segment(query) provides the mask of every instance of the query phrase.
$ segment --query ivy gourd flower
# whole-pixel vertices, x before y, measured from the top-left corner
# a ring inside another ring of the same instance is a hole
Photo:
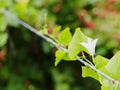
[[[91,38],[87,38],[87,42],[81,42],[80,44],[86,48],[91,56],[93,56],[95,54],[95,50],[96,44],[98,39],[92,40]]]

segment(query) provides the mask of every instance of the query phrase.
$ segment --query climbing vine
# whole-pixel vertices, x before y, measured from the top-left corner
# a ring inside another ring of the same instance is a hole
[[[37,30],[32,27],[26,23],[15,16],[14,16],[13,20],[14,20],[18,23],[25,27],[29,30],[46,40],[52,44],[57,48],[57,50],[55,54],[55,66],[57,66],[60,62],[62,60],[71,61],[75,61],[77,60],[81,62],[85,66],[82,66],[82,76],[85,77],[91,77],[97,80],[101,83],[101,90],[120,90],[120,70],[119,71],[120,65],[120,51],[119,51],[110,59],[108,59],[102,56],[98,55],[96,55],[95,50],[97,43],[99,40],[98,38],[94,39],[87,36],[81,31],[79,27],[75,29],[75,31],[73,35],[72,34],[69,27],[67,27],[63,30],[61,30],[61,26],[56,26],[51,32],[46,29],[46,25],[44,25],[43,29],[39,30]],[[4,10],[3,12],[5,16],[7,16],[11,15],[8,11]]]

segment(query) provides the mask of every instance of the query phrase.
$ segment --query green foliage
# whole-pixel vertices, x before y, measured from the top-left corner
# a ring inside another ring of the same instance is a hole
[[[62,72],[57,70],[57,68],[53,68],[51,71],[52,73],[52,77],[54,81],[54,90],[62,90],[60,89],[65,90],[70,90],[72,87],[72,90],[83,90],[84,88],[78,84],[77,83],[74,85],[72,85],[76,82],[74,77],[73,76],[72,78],[73,74],[70,67],[66,67],[68,68],[64,68],[62,71]]]
[[[55,61],[55,65],[56,67],[58,63],[62,60],[71,61],[75,61],[71,59],[70,60],[69,54],[68,56],[68,52],[67,54],[66,52],[61,50],[57,50],[55,54],[56,58]]]
[[[58,26],[54,28],[52,35],[53,37],[57,37],[55,36],[58,35],[58,31],[59,33],[62,27],[60,26]]]
[[[7,27],[7,23],[4,16],[2,15],[0,15],[0,32],[5,31],[6,27]]]
[[[58,38],[58,44],[61,45],[65,45],[65,46],[69,45],[70,42],[72,38],[72,36],[70,32],[70,28],[68,27],[64,29],[60,34]]]
[[[109,60],[108,59],[98,55],[98,57],[97,55],[93,61],[96,67],[97,68],[101,71],[103,72],[114,79],[119,81],[120,80],[119,75],[119,70],[120,64],[119,66],[120,51],[118,52]],[[120,90],[120,87],[117,86],[117,84],[114,84],[105,78],[99,75],[100,76],[96,78],[96,73],[98,75],[96,72],[95,75],[93,75],[94,73],[92,70],[86,67],[83,67],[82,70],[83,70],[82,73],[83,77],[89,77],[89,76],[94,78],[100,81],[101,85],[102,83],[101,89],[104,90],[111,90],[115,89],[116,90]]]
[[[82,77],[91,77],[97,80],[99,79],[98,74],[99,73],[97,73],[91,69],[87,67],[83,66],[82,69]]]
[[[2,78],[0,80],[0,86],[6,87],[5,89],[9,89],[11,88],[19,90],[23,89],[24,90],[28,89],[31,90],[36,89],[34,90],[41,89],[39,90],[48,89],[52,90],[54,89],[49,87],[55,87],[56,90],[70,90],[68,89],[76,90],[86,90],[85,87],[88,87],[86,83],[85,84],[81,83],[82,81],[77,78],[75,82],[71,83],[70,79],[65,78],[72,78],[71,74],[62,74],[61,78],[59,76],[61,72],[58,75],[58,70],[51,75],[52,72],[50,72],[52,60],[52,53],[55,53],[56,58],[55,63],[55,67],[62,60],[71,61],[75,61],[77,55],[78,56],[83,57],[82,53],[86,52],[88,54],[85,57],[90,60],[91,58],[88,48],[86,48],[80,43],[87,42],[88,37],[81,32],[84,32],[92,37],[99,37],[99,40],[97,50],[98,55],[94,57],[92,61],[82,59],[93,63],[97,69],[111,77],[115,79],[120,81],[120,74],[119,69],[120,65],[119,60],[119,52],[114,56],[110,60],[100,55],[106,56],[110,58],[114,52],[118,50],[120,46],[120,31],[119,33],[120,27],[119,22],[120,20],[118,11],[120,10],[119,5],[120,1],[118,0],[88,0],[58,0],[0,0],[0,58],[5,57],[7,58],[3,61],[0,59],[0,73]],[[15,16],[16,16],[29,24],[38,30],[43,30],[43,34],[47,35],[55,41],[58,42],[59,46],[66,48],[69,51],[67,52],[60,50],[56,51],[50,47],[47,43],[43,41],[36,36],[33,35],[24,28],[20,27],[18,24]],[[105,78],[102,77],[95,72],[91,69],[85,66],[82,69],[82,77],[91,77],[98,80],[102,86],[102,90],[120,90],[117,86],[112,83]],[[13,13],[6,17],[1,12],[4,8]],[[67,70],[75,74],[74,76],[77,77],[79,71],[80,70],[76,71],[76,66],[71,69]],[[70,26],[61,31],[61,26],[55,27],[60,24],[64,27]],[[47,80],[47,76],[49,78],[52,76],[56,78],[53,80]],[[73,89],[72,85],[76,85],[76,81],[78,85],[77,89]],[[49,26],[52,32],[51,36],[48,34]],[[55,86],[51,84],[54,81],[59,84]],[[78,27],[75,31],[73,28],[81,26],[82,30],[81,31]],[[70,81],[70,83],[65,83],[64,79]],[[68,67],[68,65],[61,67],[64,69]],[[6,55],[3,55],[2,51],[5,51]],[[72,36],[71,32],[76,32]],[[80,85],[85,86],[81,89]],[[45,18],[46,13],[49,14]],[[48,26],[44,25],[47,24]],[[66,17],[68,18],[63,18]],[[9,39],[8,37],[9,34]],[[71,27],[71,31],[70,30]]]
[[[67,53],[61,50],[56,51],[56,55],[55,53],[56,58],[55,62],[55,66],[57,66],[57,65],[65,56],[66,54]]]
[[[120,69],[119,71],[120,65],[120,51],[118,52],[112,57],[108,63],[105,68],[106,70],[107,72],[108,70],[109,75],[114,78],[120,81],[120,75],[119,77],[120,73]]]
[[[5,16],[0,13],[0,48],[4,46],[7,42],[8,35],[6,31],[7,24],[7,20],[6,22]]]
[[[2,47],[6,44],[8,36],[8,34],[4,32],[0,33],[0,47]]]
[[[109,60],[109,59],[106,58],[102,56],[98,55],[97,55],[93,61],[95,65],[95,67],[99,69],[103,67],[105,67]]]
[[[112,83],[109,83],[111,82],[106,79],[102,79],[102,83],[101,90],[120,90],[120,89],[116,88]]]
[[[74,35],[73,36],[73,37],[68,47],[68,52],[71,59],[75,59],[76,57],[80,52],[80,51],[84,51],[82,50],[86,51],[86,50],[81,44],[80,46],[80,42],[86,42],[87,41],[87,37],[80,31],[80,28],[77,28]]]
[[[72,59],[76,59],[76,58],[80,52],[84,51],[87,52],[93,49],[94,49],[95,52],[95,50],[97,39],[93,40],[93,41],[92,43],[92,39],[91,39],[83,34],[80,30],[81,29],[77,28],[74,34],[70,43],[69,45],[68,41],[64,41],[65,36],[68,32],[69,35],[70,31],[69,33],[69,28],[65,28],[67,29],[63,30],[61,34],[58,39],[61,43],[62,45],[62,43],[66,45],[68,45],[68,53],[64,51],[60,50],[57,51],[55,57],[56,55],[55,67],[62,59],[66,59],[67,56],[67,60]],[[99,55],[95,56],[97,57],[92,56],[93,63],[92,65],[91,63],[92,63],[92,62],[88,60],[85,60],[92,66],[90,67],[94,67],[94,65],[95,65],[96,68],[104,73],[109,76],[116,80],[119,80],[119,70],[118,70],[120,66],[119,61],[120,55],[120,51],[111,59],[110,60],[106,58]],[[104,90],[110,90],[108,89],[113,90],[111,89],[119,90],[120,86],[119,88],[116,84],[114,84],[111,82],[107,80],[108,79],[102,76],[98,74],[101,74],[98,72],[93,71],[95,69],[93,68],[94,69],[92,70],[92,69],[85,66],[83,66],[82,69],[82,76],[85,77],[91,77],[97,80],[102,84],[101,89]],[[88,40],[88,42],[86,43],[82,43],[85,42]],[[87,53],[90,55],[91,55],[91,53]],[[84,45],[86,45],[85,47],[84,49]],[[81,42],[82,44],[82,45],[80,44]],[[68,34],[67,36],[69,36]],[[68,55],[69,53],[69,57]],[[85,57],[84,55],[83,57]],[[69,41],[69,38],[68,39]],[[59,42],[58,43],[59,45]]]

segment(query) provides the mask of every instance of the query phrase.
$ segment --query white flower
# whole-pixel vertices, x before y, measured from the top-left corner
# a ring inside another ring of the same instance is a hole
[[[92,40],[90,37],[89,39],[88,37],[87,42],[81,42],[80,44],[82,45],[88,50],[89,54],[93,56],[95,54],[95,50],[96,44],[98,39]]]

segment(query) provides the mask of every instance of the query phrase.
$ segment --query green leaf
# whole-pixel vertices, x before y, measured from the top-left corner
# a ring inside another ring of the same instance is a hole
[[[59,37],[58,38],[58,44],[60,45],[61,44],[65,45],[65,46],[69,44],[72,38],[72,36],[70,32],[70,28],[68,27],[66,28],[61,32]]]
[[[56,57],[55,62],[55,66],[57,66],[60,61],[63,60],[69,61],[73,61],[75,60],[71,60],[68,54],[65,52],[61,50],[57,50],[55,54]]]
[[[99,55],[97,55],[93,61],[95,65],[95,67],[99,69],[103,67],[108,63],[108,59]]]
[[[0,47],[2,47],[6,44],[8,36],[8,34],[6,33],[0,33]]]
[[[47,29],[41,29],[40,32],[42,34],[47,34]]]
[[[87,40],[87,36],[84,35],[80,30],[80,28],[77,28],[74,35],[73,36],[73,37],[68,47],[68,49],[69,55],[71,59],[75,59],[75,58],[79,52],[85,50],[83,51],[87,51],[86,48],[85,48],[79,43],[82,42],[86,42]]]
[[[6,18],[8,24],[15,27],[19,26],[18,20],[17,20],[15,15],[16,15],[14,12],[13,13],[8,15]]]
[[[0,9],[3,8],[5,9],[6,8],[12,3],[11,0],[7,1],[9,0],[0,0]]]
[[[0,31],[4,31],[5,30],[7,26],[7,21],[6,23],[5,17],[4,17],[0,15]]]
[[[56,37],[58,33],[61,29],[61,26],[58,26],[54,28],[52,35],[54,37]]]
[[[112,83],[110,83],[110,81],[107,80],[107,79],[104,79],[102,80],[102,86],[101,86],[101,90],[116,90],[116,89],[114,89],[114,85]],[[117,90],[118,90],[118,89]]]
[[[115,69],[113,71],[112,68],[114,68],[114,67],[111,67],[112,65],[109,64],[112,61],[107,59],[107,58],[100,56],[99,55],[95,57],[94,61],[93,61],[97,69],[98,68],[101,72],[105,73],[107,75],[115,79],[118,79],[119,78],[119,74],[117,73],[119,70],[117,69],[117,72],[116,72],[117,74],[116,74],[117,75],[116,78],[114,77],[113,73],[116,73],[114,72]],[[120,90],[120,88],[119,88],[113,84],[110,81],[105,78],[99,75],[99,81],[100,81],[100,83],[103,85],[101,86],[101,90]],[[117,57],[116,56],[114,56],[114,59],[116,57],[116,58],[120,58],[118,57],[119,56],[119,54],[117,55]],[[106,69],[106,67],[108,67],[108,65],[110,65],[111,68],[109,68],[109,71],[108,68]],[[117,89],[114,89],[114,88],[117,88]],[[112,62],[113,63],[114,61]],[[113,59],[113,58],[112,59]],[[119,67],[118,67],[119,68]],[[112,70],[112,71],[111,70]]]
[[[98,80],[98,74],[96,72],[89,68],[84,66],[82,66],[82,77],[91,77],[97,80]]]
[[[66,53],[67,52],[61,51],[63,50],[59,50],[58,51],[57,50],[55,54],[56,58],[55,61],[55,65],[56,67],[61,60],[62,60]]]
[[[106,70],[109,74],[109,75],[115,79],[120,80],[120,51],[118,52],[112,57],[108,63],[105,68]]]
[[[114,84],[107,79],[101,76],[99,76],[99,80],[101,84],[101,90],[120,90],[120,86],[119,88],[118,84]]]

